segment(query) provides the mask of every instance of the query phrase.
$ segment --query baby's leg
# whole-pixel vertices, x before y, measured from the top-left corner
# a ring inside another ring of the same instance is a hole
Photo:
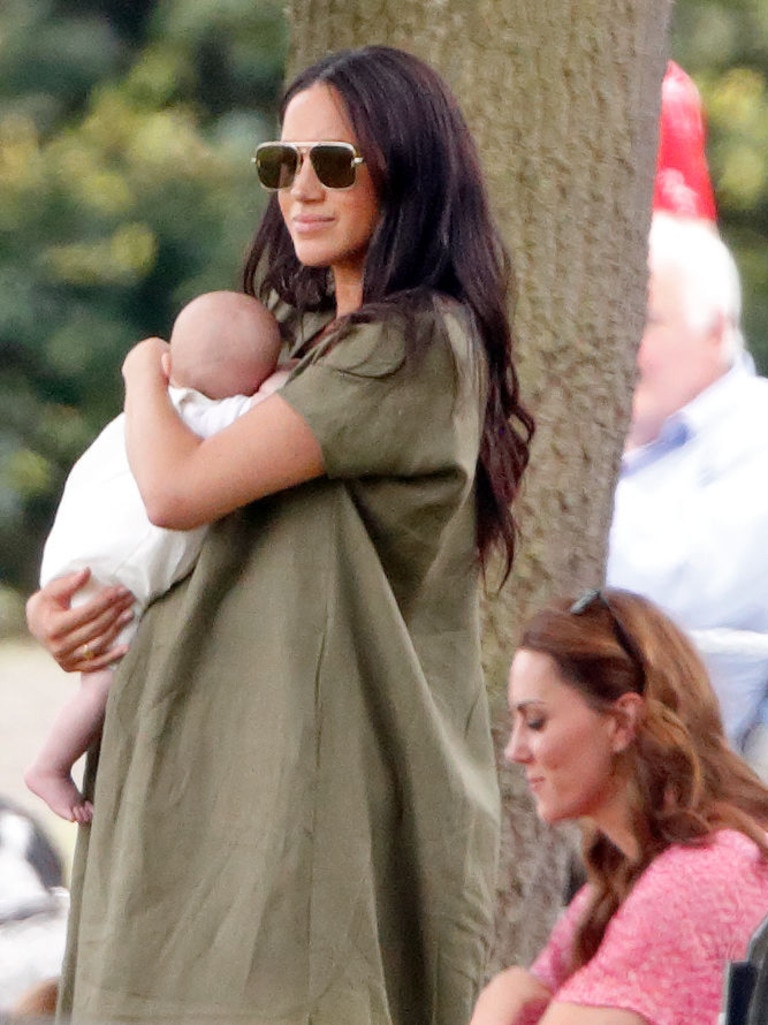
[[[101,731],[109,688],[113,678],[112,668],[81,674],[80,688],[58,714],[51,730],[35,762],[25,775],[25,783],[35,794],[43,799],[55,813],[68,820],[83,823],[91,821],[93,810],[91,803],[83,799],[71,775],[72,766],[89,748]]]

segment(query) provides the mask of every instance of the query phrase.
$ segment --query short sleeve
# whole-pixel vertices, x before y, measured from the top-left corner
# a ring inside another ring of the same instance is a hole
[[[473,475],[479,447],[481,414],[481,376],[460,308],[454,314],[435,304],[435,308],[404,317],[354,325],[338,340],[332,335],[304,357],[280,392],[282,397],[305,419],[321,447],[327,475],[332,478],[356,478],[368,476],[415,476],[437,472],[460,465],[469,477]]]
[[[610,1007],[633,1011],[653,1025],[677,1025],[694,1021],[715,1021],[720,1004],[725,965],[743,931],[743,910],[740,906],[739,886],[734,886],[734,866],[728,851],[706,848],[669,848],[648,868],[610,922],[596,955],[582,968],[573,974],[556,993],[557,1002]]]

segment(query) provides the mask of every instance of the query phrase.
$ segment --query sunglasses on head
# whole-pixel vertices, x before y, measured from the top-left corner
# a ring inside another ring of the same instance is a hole
[[[265,142],[257,146],[253,159],[261,185],[272,192],[292,186],[305,158],[309,158],[315,174],[322,185],[330,189],[349,189],[355,184],[358,165],[364,162],[364,158],[350,142],[320,141],[304,143]]]
[[[622,622],[620,617],[603,591],[599,589],[592,589],[587,591],[576,600],[569,608],[569,613],[577,616],[583,614],[596,604],[605,609],[609,614],[614,635],[636,670],[639,682],[638,692],[642,694],[645,690],[646,672],[646,665],[645,660],[637,644]]]

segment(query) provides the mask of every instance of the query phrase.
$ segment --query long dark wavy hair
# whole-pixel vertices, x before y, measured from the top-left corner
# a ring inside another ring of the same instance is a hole
[[[718,829],[731,828],[748,835],[767,858],[768,789],[727,743],[723,730],[718,703],[702,661],[689,640],[652,602],[631,592],[609,588],[577,614],[570,611],[572,600],[558,601],[535,616],[524,631],[520,647],[551,656],[565,679],[598,711],[608,711],[622,694],[640,691],[645,702],[634,740],[617,758],[616,771],[629,781],[632,830],[640,850],[639,861],[631,862],[604,834],[584,828],[584,858],[594,895],[574,940],[573,970],[588,962],[597,950],[611,918],[647,865],[672,843],[691,847],[706,842]]]
[[[497,544],[505,555],[504,576],[509,574],[515,550],[516,528],[510,508],[528,459],[535,422],[520,401],[518,379],[512,360],[512,334],[510,325],[511,273],[510,259],[492,220],[476,148],[454,96],[433,69],[412,55],[389,47],[373,46],[330,54],[300,74],[287,89],[280,108],[280,122],[292,97],[319,82],[333,87],[342,100],[377,193],[382,216],[368,247],[364,268],[362,308],[346,318],[350,324],[402,312],[438,292],[455,299],[470,311],[487,368],[487,397],[476,485],[478,551],[484,567],[490,550]],[[274,195],[252,244],[244,270],[244,290],[266,300],[272,292],[300,311],[332,309],[334,302],[327,269],[304,267],[298,260]]]

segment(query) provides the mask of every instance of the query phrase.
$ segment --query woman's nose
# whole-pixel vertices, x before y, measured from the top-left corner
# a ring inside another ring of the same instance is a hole
[[[507,761],[514,763],[524,763],[530,759],[530,753],[520,734],[519,728],[515,727],[511,732],[509,740],[504,751],[504,756]]]
[[[300,199],[315,198],[322,195],[324,190],[318,178],[308,154],[304,153],[290,189],[292,195],[296,198]]]

